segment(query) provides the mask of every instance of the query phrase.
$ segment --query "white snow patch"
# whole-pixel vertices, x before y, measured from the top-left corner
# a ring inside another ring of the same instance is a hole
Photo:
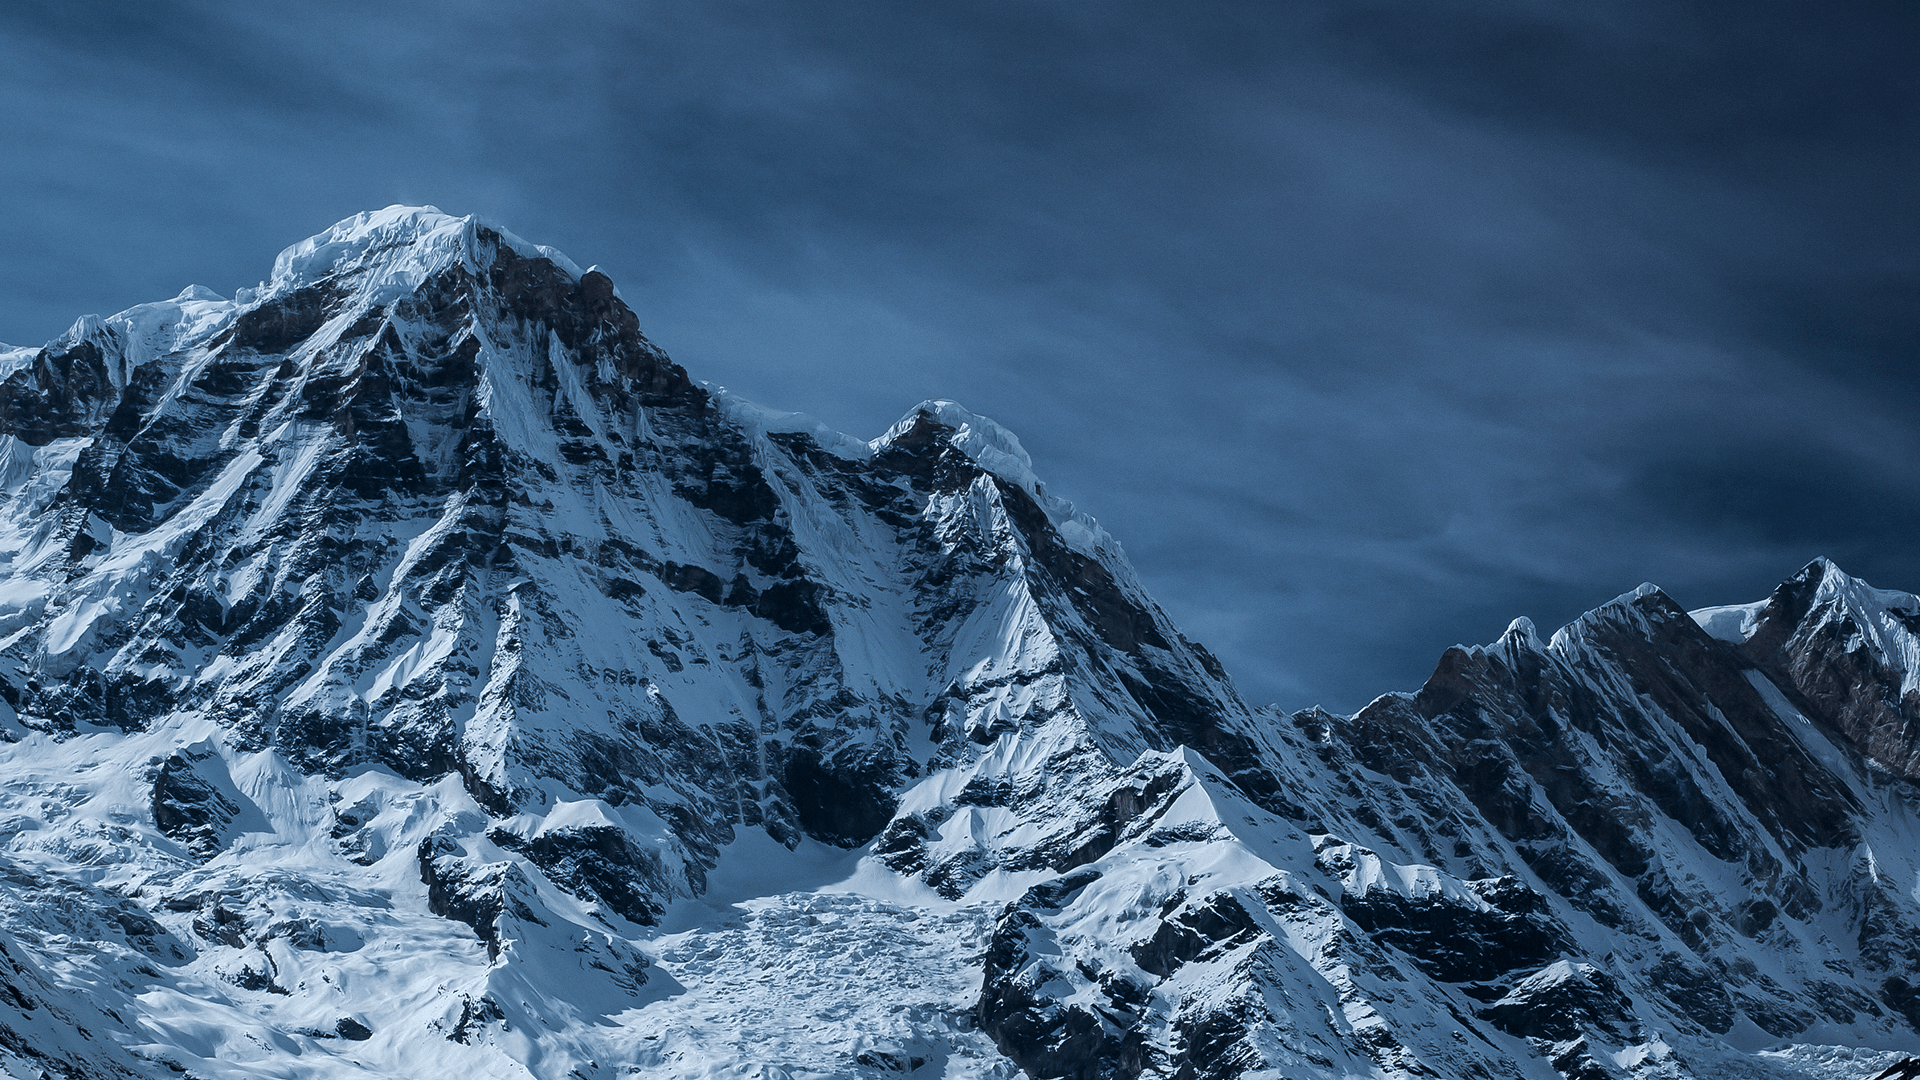
[[[721,386],[702,382],[729,420],[748,432],[759,435],[797,433],[809,435],[823,449],[844,459],[858,461],[870,459],[873,452],[872,444],[839,431],[805,413],[774,410],[747,400]]]
[[[1765,601],[1742,605],[1733,605],[1703,608],[1688,613],[1711,637],[1734,644],[1743,644],[1756,630],[1759,615],[1766,605]]]
[[[576,280],[584,273],[569,258],[551,248],[531,244],[503,228],[476,216],[453,217],[431,206],[395,206],[358,214],[283,250],[275,259],[272,275],[264,290],[250,295],[253,302],[290,291],[343,272],[365,272],[366,278],[357,285],[374,304],[383,304],[416,288],[434,273],[458,261],[478,270],[488,262],[477,233],[484,226],[521,257],[551,260]]]

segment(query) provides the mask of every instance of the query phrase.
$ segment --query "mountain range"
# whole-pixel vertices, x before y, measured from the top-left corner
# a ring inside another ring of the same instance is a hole
[[[868,1077],[1836,1080],[1869,1075],[1920,1049],[1920,597],[1873,588],[1820,559],[1752,605],[1688,611],[1648,584],[1543,637],[1523,618],[1491,645],[1450,648],[1418,691],[1385,694],[1351,716],[1250,705],[1206,647],[1181,635],[1102,527],[1040,481],[1015,435],[950,401],[924,401],[870,442],[701,384],[652,344],[608,277],[476,219],[393,206],[349,219],[280,253],[268,280],[227,300],[202,288],[75,325],[43,348],[0,350],[0,1075],[19,1078]]]

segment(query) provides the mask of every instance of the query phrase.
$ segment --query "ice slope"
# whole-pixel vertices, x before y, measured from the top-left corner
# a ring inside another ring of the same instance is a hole
[[[1044,487],[1015,435],[949,401],[926,401],[869,441],[700,385],[651,345],[605,276],[475,219],[398,206],[348,220],[283,252],[267,281],[227,302],[196,288],[0,356],[0,935],[0,980],[46,1008],[0,1013],[0,1065],[70,1074],[323,1077],[924,1076],[1822,1077],[1914,1047],[1920,839],[1913,817],[1914,598],[1877,592],[1820,563],[1756,606],[1688,616],[1649,586],[1542,640],[1523,619],[1491,647],[1450,651],[1428,684],[1346,717],[1249,709],[1211,655],[1178,634],[1101,527]],[[78,1042],[46,1024],[99,1010]]]

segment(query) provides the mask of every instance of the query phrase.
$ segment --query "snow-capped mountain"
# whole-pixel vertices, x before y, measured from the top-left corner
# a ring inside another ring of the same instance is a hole
[[[1523,619],[1492,647],[1450,650],[1426,686],[1343,717],[1250,708],[1206,649],[1181,637],[1102,528],[1041,485],[1017,437],[951,402],[925,402],[868,442],[699,384],[651,344],[607,277],[475,220],[398,206],[349,220],[280,254],[269,281],[228,301],[201,289],[74,327],[41,350],[0,348],[0,1068],[18,1076],[386,1077],[493,1076],[1565,1077],[1866,1075],[1920,1042],[1920,598],[1875,590],[1817,562],[1759,605],[1687,613],[1649,585],[1541,641]]]

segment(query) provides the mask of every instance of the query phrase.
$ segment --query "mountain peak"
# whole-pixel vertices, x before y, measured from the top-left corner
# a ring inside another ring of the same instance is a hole
[[[564,254],[552,248],[531,243],[500,226],[475,215],[454,217],[432,206],[394,205],[378,210],[359,213],[282,250],[276,257],[270,278],[256,294],[255,299],[287,293],[329,278],[364,275],[358,286],[380,303],[412,289],[436,272],[459,263],[478,273],[492,262],[490,249],[502,244],[524,258],[549,260],[560,268],[577,283],[585,272]]]
[[[1581,615],[1555,632],[1550,639],[1550,648],[1563,652],[1574,648],[1597,633],[1606,633],[1621,626],[1646,627],[1650,620],[1663,620],[1684,614],[1684,610],[1667,594],[1652,582],[1644,583]]]
[[[1503,643],[1511,643],[1523,646],[1534,651],[1543,651],[1546,647],[1539,635],[1535,624],[1530,617],[1521,616],[1512,620],[1499,639]]]
[[[1835,597],[1862,611],[1876,611],[1888,608],[1913,608],[1916,598],[1911,594],[1895,590],[1880,589],[1848,573],[1825,556],[1814,559],[1801,573],[1817,583],[1816,595]]]
[[[972,412],[955,401],[936,399],[923,401],[908,411],[871,445],[876,452],[908,437],[922,424],[930,423],[950,430],[947,440],[983,468],[1009,481],[1030,489],[1037,484],[1030,456],[1013,433],[991,419]]]
[[[1071,502],[1051,494],[1036,476],[1031,457],[1013,432],[996,422],[951,400],[933,399],[920,402],[868,446],[876,454],[894,446],[910,446],[936,436],[959,451],[985,471],[1026,491],[1041,507],[1063,540],[1078,552],[1091,558],[1101,546],[1119,549],[1110,535],[1090,516],[1078,511]]]
[[[1844,571],[1828,557],[1817,557],[1775,589],[1765,601],[1741,609],[1754,608],[1756,620],[1772,621],[1783,629],[1801,625],[1812,614],[1821,622],[1848,617],[1863,620],[1869,625],[1907,628],[1920,610],[1920,598],[1911,593],[1878,588]],[[1701,615],[1723,609],[1709,609]]]

